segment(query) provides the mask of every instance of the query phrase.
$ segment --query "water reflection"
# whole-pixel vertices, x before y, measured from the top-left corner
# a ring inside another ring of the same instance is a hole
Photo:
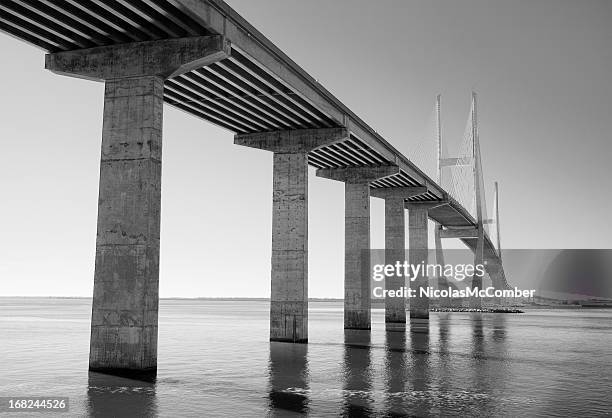
[[[369,416],[373,414],[372,380],[371,357],[371,341],[370,331],[354,330],[345,330],[344,332],[343,391],[343,415],[352,417],[365,416]]]
[[[470,379],[472,391],[478,398],[478,409],[487,416],[499,415],[499,405],[495,398],[497,396],[504,397],[504,391],[511,372],[507,352],[505,323],[506,319],[503,314],[484,315],[480,313],[471,314],[472,331],[471,354],[471,374]]]
[[[324,411],[334,416],[387,416],[477,415],[492,416],[503,414],[504,409],[499,409],[498,389],[507,387],[508,373],[505,321],[504,315],[470,314],[468,322],[466,316],[457,317],[447,313],[442,313],[436,318],[438,333],[388,332],[384,334],[384,345],[368,330],[345,330],[341,368],[341,403],[338,410],[330,410],[331,402],[323,408],[316,400],[320,393],[318,388],[311,388],[307,355],[308,345],[281,343],[270,343],[268,407],[271,416],[317,415]],[[462,324],[467,325],[468,334],[452,330]]]
[[[483,320],[482,313],[470,313],[472,325],[472,353],[474,357],[478,359],[484,355],[484,343]]]
[[[507,335],[506,332],[506,316],[502,314],[493,316],[493,327],[492,338],[495,342],[499,344],[504,348],[504,353],[506,349],[505,344]]]
[[[406,333],[387,332],[385,344],[385,390],[386,394],[385,401],[385,416],[400,416],[406,413],[403,405],[405,397],[405,387],[408,376],[407,373],[406,348]]]
[[[410,333],[411,345],[411,361],[407,371],[409,378],[410,388],[414,399],[410,409],[411,415],[422,416],[428,415],[429,403],[431,400],[430,392],[431,382],[430,336],[426,333]]]
[[[454,361],[451,352],[453,347],[450,343],[452,337],[451,314],[447,313],[438,313],[438,325],[439,329],[438,336],[438,350],[437,361],[439,369],[437,373],[437,381],[441,392],[448,393],[454,385],[455,372]]]
[[[93,372],[89,372],[87,396],[87,408],[89,417],[153,417],[157,416],[157,410],[156,387],[154,382],[131,379]]]
[[[307,394],[309,389],[308,384],[308,367],[307,356],[308,344],[296,344],[277,342],[270,342],[270,348],[269,371],[269,407],[272,414],[279,416],[286,416],[288,412],[292,412],[302,414],[307,414],[309,401]]]

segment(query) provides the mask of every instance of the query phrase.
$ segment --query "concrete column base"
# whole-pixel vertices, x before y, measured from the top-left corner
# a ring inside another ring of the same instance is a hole
[[[344,329],[363,330],[371,330],[371,319],[370,309],[347,309],[345,303],[344,318]]]
[[[296,302],[286,301],[272,301],[270,308],[270,341],[301,343],[308,343],[308,319],[307,315],[308,305],[307,301]]]

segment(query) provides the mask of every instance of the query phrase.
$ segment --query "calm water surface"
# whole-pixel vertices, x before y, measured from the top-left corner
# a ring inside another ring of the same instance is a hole
[[[268,343],[268,302],[256,301],[166,300],[160,301],[158,379],[153,384],[87,372],[91,301],[87,299],[0,298],[0,396],[70,396],[70,416],[163,416],[172,417],[205,416],[373,416],[612,416],[612,310],[533,310],[520,315],[451,313],[431,313],[430,334],[385,333],[383,310],[373,310],[373,332],[345,332],[342,328],[342,302],[311,302],[308,345]]]

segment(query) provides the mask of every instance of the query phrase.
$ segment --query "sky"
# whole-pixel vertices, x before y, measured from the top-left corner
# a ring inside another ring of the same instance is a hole
[[[608,221],[612,200],[609,190],[612,149],[612,2],[604,0],[385,0],[374,2],[367,0],[228,0],[229,4],[403,153],[409,153],[426,130],[437,93],[442,95],[443,139],[450,150],[458,144],[466,122],[472,89],[478,93],[480,143],[487,194],[491,198],[493,181],[500,183],[500,216],[503,248],[612,248],[612,229]],[[55,75],[44,70],[44,52],[0,33],[0,49],[8,59],[0,70],[0,157],[0,295],[92,296],[103,96],[103,84]],[[166,105],[164,109],[160,296],[165,297],[268,297],[270,290],[272,154],[233,145],[233,134]],[[309,181],[309,296],[314,297],[343,297],[344,184],[315,177],[311,170]],[[371,248],[384,248],[384,202],[372,198]]]

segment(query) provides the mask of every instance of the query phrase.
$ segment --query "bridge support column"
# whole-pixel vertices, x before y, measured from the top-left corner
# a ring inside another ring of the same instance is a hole
[[[89,369],[105,371],[137,370],[152,371],[156,369],[157,351],[157,332],[160,225],[163,80],[158,77],[140,77],[142,78],[110,80],[106,82],[105,93],[96,248]]]
[[[403,263],[406,257],[405,250],[405,202],[404,198],[390,197],[385,199],[385,263],[394,265],[397,262]],[[387,331],[405,331],[406,327],[406,297],[391,297],[387,294],[385,297],[385,327]],[[405,286],[406,282],[404,275],[399,277],[385,277],[385,289],[390,290],[398,290]]]
[[[487,257],[485,266],[486,270],[490,277],[492,282],[492,286],[496,289],[502,290],[507,288],[506,287],[501,265],[498,260]],[[494,298],[494,303],[499,306],[503,306],[503,298],[499,297]]]
[[[274,152],[273,161],[273,205],[271,279],[270,329],[270,340],[303,343],[308,342],[308,158],[307,153],[316,148],[346,139],[349,133],[343,128],[281,131],[263,133],[236,135],[234,142],[237,144]]]
[[[371,329],[371,286],[370,235],[370,182],[399,173],[399,168],[393,164],[388,166],[368,167],[355,167],[336,169],[317,169],[317,176],[345,182],[345,264],[344,329]]]
[[[480,265],[484,265],[484,231],[481,223],[477,228],[477,241],[474,256],[474,266]],[[481,290],[483,285],[483,277],[478,275],[479,274],[474,273],[472,277],[471,288]],[[469,307],[473,309],[482,309],[482,300],[480,296],[476,295],[469,298]]]
[[[165,78],[229,56],[229,45],[220,37],[214,36],[136,43],[55,53],[46,55],[46,68],[59,74],[105,81],[105,87],[97,231],[89,365],[90,370],[114,374],[142,377],[153,375],[157,367],[158,306],[160,229],[163,86]]]
[[[444,269],[445,264],[443,248],[441,242],[441,225],[436,222],[435,225],[435,244],[436,264],[440,266]],[[444,274],[444,271],[443,269],[441,275],[438,278],[438,289],[448,289],[449,285],[449,281],[447,279]],[[440,297],[439,302],[439,306],[443,308],[450,308],[452,305],[452,296],[446,297]]]
[[[406,199],[428,192],[426,187],[397,187],[393,188],[380,188],[371,190],[371,196],[385,198],[385,264],[394,265],[398,262],[402,264],[406,261],[406,244],[405,227],[406,223],[405,214]],[[387,331],[406,331],[406,297],[391,297],[387,294],[385,298],[385,327]],[[385,277],[385,290],[398,290],[407,285],[405,277]]]
[[[422,264],[427,265],[428,261],[428,206],[424,204],[413,203],[407,205],[409,216],[409,264],[416,265]],[[423,272],[411,281],[410,288],[414,293],[410,301],[410,324],[412,332],[429,332],[429,298],[421,294],[422,290],[428,289],[428,277],[426,272]]]

